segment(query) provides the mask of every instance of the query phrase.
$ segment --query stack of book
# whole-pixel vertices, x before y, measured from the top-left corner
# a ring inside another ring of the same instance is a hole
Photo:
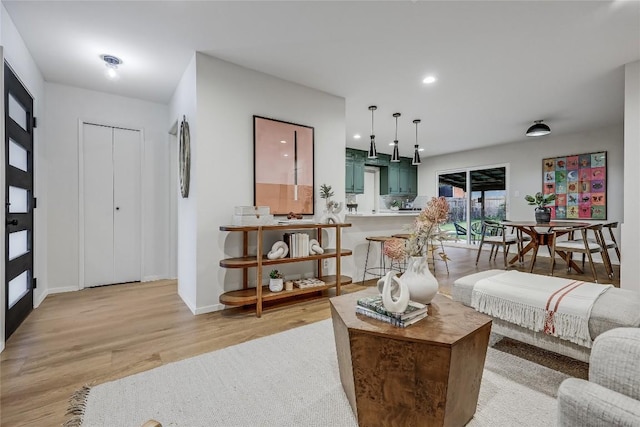
[[[319,279],[315,278],[308,278],[304,279],[294,280],[293,282],[295,286],[302,289],[306,288],[322,286],[325,286],[325,282]]]
[[[289,253],[288,255],[290,258],[307,257],[310,255],[310,247],[309,243],[310,239],[309,235],[305,233],[284,233],[283,237],[283,241],[288,244],[289,249]]]
[[[395,326],[401,327],[405,327],[417,322],[427,316],[428,312],[428,306],[411,300],[406,310],[401,313],[395,313],[387,311],[384,307],[381,294],[376,296],[364,297],[357,300],[356,309],[357,313],[389,323]]]

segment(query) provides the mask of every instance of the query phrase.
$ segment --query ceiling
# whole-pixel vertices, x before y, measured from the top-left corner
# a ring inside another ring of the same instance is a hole
[[[544,119],[555,135],[584,131],[623,122],[624,64],[640,59],[640,1],[441,1],[352,1],[251,2],[193,1],[2,1],[46,80],[167,104],[195,51],[346,98],[346,146],[367,149],[372,125],[368,105],[377,105],[374,129],[379,152],[390,153],[395,131],[394,113],[399,111],[398,136],[401,155],[411,157],[416,138],[414,119],[419,118],[418,142],[428,156],[527,139],[523,134],[535,119]],[[101,54],[111,54],[122,58],[119,81],[106,80]],[[437,82],[428,86],[421,82],[426,75],[436,75]],[[352,137],[357,132],[363,136],[359,141]]]

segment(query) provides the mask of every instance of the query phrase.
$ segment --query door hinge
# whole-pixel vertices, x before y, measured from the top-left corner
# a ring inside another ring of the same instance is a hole
[[[37,287],[37,278],[34,277],[32,280],[32,289],[36,289]]]
[[[35,197],[33,197],[32,206],[33,209],[37,208],[37,198]]]
[[[33,128],[37,128],[37,120],[35,116],[32,119],[32,126]]]

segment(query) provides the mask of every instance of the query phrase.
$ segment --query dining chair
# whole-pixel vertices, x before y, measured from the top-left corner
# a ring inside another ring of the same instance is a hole
[[[517,240],[518,260],[520,264],[524,264],[524,258],[522,255],[522,251],[524,247],[524,242],[528,242],[531,241],[531,237],[523,232],[520,228],[514,226],[510,226],[508,223],[512,221],[505,219],[501,222],[507,227],[511,227],[510,233],[506,236],[514,236]]]
[[[609,249],[615,249],[619,262],[620,260],[620,252],[612,230],[612,228],[616,228],[618,224],[616,221],[611,223],[603,224],[595,224],[588,227],[588,230],[592,231],[594,237],[588,240],[600,244],[603,250],[602,255],[603,262],[607,271],[609,278],[613,278],[614,274],[610,255],[609,254]],[[610,239],[605,238],[603,228],[609,228]],[[582,265],[584,269],[585,255],[583,252],[582,259]]]
[[[598,224],[593,226],[586,226],[569,228],[568,240],[558,240],[559,235],[567,234],[567,229],[554,229],[552,232],[551,270],[551,276],[553,276],[555,265],[555,255],[556,251],[564,252],[567,265],[567,271],[570,271],[572,258],[573,253],[580,253],[585,254],[588,258],[594,282],[598,282],[596,271],[592,256],[593,253],[603,253],[603,249],[598,232],[595,235],[597,240],[588,239],[587,234],[587,230],[595,226],[595,230],[602,229],[602,224]]]
[[[517,236],[514,234],[507,234],[505,226],[493,221],[482,221],[482,228],[476,261],[476,266],[478,264],[483,244],[491,244],[491,250],[489,256],[489,260],[496,258],[500,246],[502,247],[503,251],[505,269],[509,268],[507,259],[509,250],[512,244],[517,244]]]
[[[604,242],[607,249],[615,249],[616,254],[619,262],[621,261],[621,255],[620,250],[614,235],[613,229],[618,227],[618,221],[614,222],[611,222],[603,224],[603,230],[604,228],[608,229],[610,239],[604,238]]]

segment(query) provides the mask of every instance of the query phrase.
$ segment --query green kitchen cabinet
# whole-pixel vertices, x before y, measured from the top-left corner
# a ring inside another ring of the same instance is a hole
[[[412,159],[401,157],[400,162],[390,162],[388,167],[381,168],[380,181],[380,189],[382,195],[417,195],[417,168],[411,165]]]
[[[379,153],[378,154],[376,159],[370,159],[367,157],[368,153],[368,151],[365,155],[365,165],[376,166],[381,167],[379,166],[383,166],[385,167],[389,166],[391,156],[387,154],[383,154]]]
[[[348,193],[360,194],[364,193],[364,164],[366,156],[366,152],[360,150],[348,149],[347,148],[345,156],[345,192]]]

